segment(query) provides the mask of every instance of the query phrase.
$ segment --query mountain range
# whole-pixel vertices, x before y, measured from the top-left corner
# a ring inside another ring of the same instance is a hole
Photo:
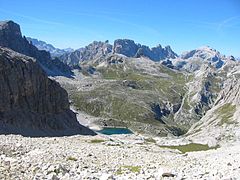
[[[30,41],[28,42],[35,46],[40,50],[44,50],[49,52],[50,53],[52,57],[58,57],[66,53],[69,53],[75,51],[71,48],[62,49],[56,48],[52,45],[40,40],[34,38],[28,37],[27,36],[27,40]]]
[[[64,103],[65,110],[69,111],[66,92],[63,99],[56,91],[54,87],[63,88],[67,91],[72,106],[79,112],[83,112],[95,118],[93,123],[101,127],[119,126],[128,128],[135,132],[142,134],[149,134],[157,136],[183,136],[190,139],[220,143],[240,140],[239,128],[240,124],[239,114],[240,110],[240,70],[240,63],[232,56],[227,57],[216,50],[207,46],[185,52],[178,56],[169,46],[163,47],[161,45],[151,48],[145,45],[137,44],[133,40],[123,39],[116,39],[112,45],[107,41],[103,42],[95,41],[87,46],[71,52],[66,52],[53,59],[50,53],[34,46],[33,39],[30,43],[21,33],[19,25],[11,21],[0,22],[0,34],[1,58],[13,63],[8,66],[2,65],[1,72],[4,76],[2,82],[9,90],[4,89],[3,92],[8,92],[9,101],[2,103],[7,104],[14,110],[16,100],[16,107],[22,111],[29,108],[29,99],[31,94],[28,89],[35,89],[30,86],[32,81],[37,88],[44,89],[41,96],[51,100],[55,97],[60,100],[49,103],[40,100],[37,95],[31,108],[36,108],[38,112],[57,114],[58,103]],[[47,80],[45,74],[45,81],[51,82],[49,86],[35,83],[35,80],[31,81],[25,77],[32,77],[35,71],[30,67],[22,70],[16,64],[20,58],[24,65],[32,58],[45,72],[52,80]],[[11,76],[21,77],[22,83],[26,83],[26,88],[20,90],[13,90],[9,84],[17,84],[9,80]],[[32,122],[41,122],[37,127],[42,128],[42,120],[33,117]],[[43,102],[46,109],[39,111],[38,103]],[[1,107],[0,114],[7,114],[7,110]],[[11,74],[7,74],[13,66],[17,67]],[[14,126],[16,120],[12,118],[10,122]],[[18,75],[17,71],[22,72],[22,76]],[[23,101],[27,106],[20,106]],[[205,135],[211,137],[204,140]],[[6,117],[0,119],[5,121]],[[56,119],[56,122],[63,123]]]
[[[75,52],[66,53],[59,57],[61,61],[71,66],[79,65],[80,62],[91,60],[95,60],[110,54],[121,54],[127,57],[139,57],[143,56],[148,58],[154,61],[160,61],[169,58],[176,58],[178,55],[174,52],[172,50],[170,46],[167,46],[163,48],[162,48],[161,44],[156,47],[150,48],[149,47],[145,45],[137,44],[132,40],[126,39],[119,39],[115,40],[113,45],[109,44],[109,41],[101,42],[95,41],[87,46],[74,51]]]

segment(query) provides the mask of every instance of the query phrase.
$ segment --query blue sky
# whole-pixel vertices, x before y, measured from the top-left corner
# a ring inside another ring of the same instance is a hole
[[[240,58],[240,0],[123,0],[119,1],[115,0],[45,0],[38,1],[28,0],[0,0],[0,20],[7,20],[11,19],[20,24],[24,35],[40,39],[52,44],[57,47],[64,48],[68,47],[79,48],[88,44],[95,40],[110,40],[110,42],[119,38],[127,38],[132,39],[136,42],[152,46],[159,44],[164,46],[169,45],[178,53],[188,50],[194,49],[201,46],[208,45],[227,55],[231,54]]]

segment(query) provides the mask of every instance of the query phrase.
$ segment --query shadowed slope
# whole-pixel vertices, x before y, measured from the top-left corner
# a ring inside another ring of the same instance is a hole
[[[95,133],[78,123],[75,115],[69,108],[68,96],[67,93],[59,84],[52,80],[50,80],[34,59],[5,48],[0,48],[0,134],[21,134],[27,136],[59,136],[63,135],[86,134],[94,135]]]

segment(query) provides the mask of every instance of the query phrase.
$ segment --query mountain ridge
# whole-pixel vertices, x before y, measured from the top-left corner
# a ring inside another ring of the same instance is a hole
[[[100,41],[95,41],[86,46],[82,48],[78,49],[71,53],[67,53],[59,57],[61,61],[71,66],[78,65],[82,62],[85,61],[97,59],[105,56],[109,54],[120,54],[124,55],[128,57],[139,57],[144,56],[154,61],[158,61],[171,58],[175,58],[178,56],[175,52],[174,53],[169,45],[164,48],[160,45],[150,48],[149,47],[145,45],[137,44],[132,40],[126,39],[118,39],[114,41],[113,45],[109,44],[109,41],[102,42]]]
[[[48,51],[51,55],[53,57],[58,57],[64,54],[65,53],[73,52],[74,50],[75,49],[69,48],[62,49],[54,47],[52,44],[47,43],[44,41],[36,39],[37,38],[26,37],[28,41],[38,48],[39,50],[43,50]]]
[[[78,66],[84,61],[89,61],[98,59],[105,56],[109,54],[120,54],[124,55],[128,57],[134,57],[138,58],[142,56],[150,59],[154,61],[161,61],[162,64],[168,67],[178,69],[180,70],[195,71],[199,69],[198,63],[201,64],[207,60],[210,64],[214,64],[217,68],[221,68],[227,60],[234,60],[232,61],[239,60],[233,56],[226,56],[221,54],[216,50],[208,46],[202,46],[196,49],[189,51],[184,51],[179,55],[172,51],[171,47],[167,46],[163,48],[160,44],[155,47],[150,47],[136,43],[132,40],[128,39],[118,39],[114,41],[113,45],[109,44],[109,42],[107,39],[105,42],[101,41],[94,41],[88,45],[71,52],[62,52],[62,55],[59,56],[59,59],[66,64],[73,68]]]
[[[42,67],[49,75],[62,75],[71,76],[72,73],[70,68],[66,65],[57,59],[52,59],[49,52],[43,50],[39,50],[33,45],[29,43],[25,36],[22,36],[20,25],[10,20],[11,21],[1,21],[0,24],[0,46],[9,48],[15,51],[31,57],[33,57],[37,59],[37,61]]]

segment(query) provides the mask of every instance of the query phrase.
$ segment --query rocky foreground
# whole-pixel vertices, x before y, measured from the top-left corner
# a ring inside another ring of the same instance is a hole
[[[239,179],[240,173],[240,145],[236,145],[229,147],[223,147],[206,151],[182,153],[177,150],[163,148],[158,145],[161,139],[146,138],[139,135],[122,135],[106,136],[102,135],[92,136],[80,136],[49,138],[30,138],[14,135],[0,135],[0,179],[63,179],[61,180],[75,179],[172,179]]]

